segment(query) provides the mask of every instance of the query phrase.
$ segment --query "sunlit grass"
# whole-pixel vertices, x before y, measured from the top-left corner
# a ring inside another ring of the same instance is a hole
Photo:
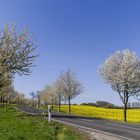
[[[47,118],[38,117],[27,115],[23,113],[17,111],[12,108],[14,107],[10,107],[6,108],[0,108],[0,140],[82,140],[84,139],[82,135],[74,131],[70,128],[63,125],[59,123],[53,122],[50,124],[49,125],[46,119]]]

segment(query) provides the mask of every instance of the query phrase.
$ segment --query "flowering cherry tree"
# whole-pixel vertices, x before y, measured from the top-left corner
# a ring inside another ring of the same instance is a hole
[[[136,98],[139,94],[140,88],[140,62],[138,58],[135,53],[136,52],[131,52],[127,49],[128,50],[118,51],[117,51],[107,59],[106,60],[99,68],[99,72],[101,76],[106,82],[106,83],[110,85],[114,91],[118,92],[119,95],[122,102],[123,102],[124,108],[124,120],[126,123],[127,119],[127,107],[128,101],[131,96],[135,96]]]

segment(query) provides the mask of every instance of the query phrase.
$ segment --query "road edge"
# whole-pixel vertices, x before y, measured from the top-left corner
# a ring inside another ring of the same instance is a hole
[[[113,138],[118,138],[118,140],[133,140],[135,139],[125,137],[118,135],[117,135],[110,133],[98,130],[91,128],[90,128],[83,126],[70,123],[63,121],[62,121],[55,119],[51,119],[60,123],[61,123],[71,126],[86,130],[91,132],[92,134],[92,132],[99,133],[100,134],[105,136],[102,137],[106,136],[106,135]]]
[[[113,140],[133,140],[135,139],[125,137],[118,135],[117,135],[110,133],[98,130],[91,128],[90,128],[83,126],[70,123],[63,121],[61,121],[53,118],[50,120],[56,121],[60,123],[64,123],[63,124],[71,126],[82,129],[82,130],[89,131],[91,133],[95,133],[93,134],[97,133],[103,135],[103,137],[109,136],[111,140],[112,140],[113,137]],[[17,107],[15,109],[19,111],[23,112],[27,114],[35,116],[40,115],[38,114],[32,113],[22,110]],[[47,116],[46,118],[48,118]],[[116,138],[118,139],[115,139]]]

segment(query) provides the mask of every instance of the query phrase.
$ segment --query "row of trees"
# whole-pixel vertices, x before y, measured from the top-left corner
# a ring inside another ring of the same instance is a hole
[[[60,106],[62,102],[64,102],[68,101],[69,108],[68,112],[71,113],[71,99],[75,98],[77,96],[81,93],[83,92],[83,87],[80,81],[76,79],[76,77],[74,71],[73,73],[70,69],[65,72],[61,73],[58,78],[54,81],[52,85],[46,85],[44,89],[40,92],[40,99],[42,103],[47,104],[51,104],[53,109],[53,105],[56,104],[58,104],[59,108],[58,106],[58,111],[60,111]]]
[[[14,91],[13,84],[13,79],[15,75],[15,74],[22,75],[29,75],[31,72],[31,67],[34,67],[33,63],[37,55],[33,55],[33,53],[35,49],[32,37],[30,36],[26,30],[20,33],[17,30],[15,25],[9,25],[11,26],[6,25],[0,32],[0,102],[2,102],[4,107],[4,102],[19,103],[26,104],[39,105],[42,103],[52,104],[58,103],[59,107],[59,111],[60,109],[60,105],[62,101],[67,101],[68,99],[69,107],[69,113],[71,112],[70,103],[71,105],[71,100],[81,93],[82,93],[83,89],[82,85],[81,85],[80,81],[77,80],[74,73],[70,70],[67,71],[61,74],[60,75],[55,82],[51,85],[47,85],[41,92],[37,91],[36,93],[33,92],[29,94],[33,97],[32,99],[28,99],[24,98],[24,95]]]
[[[36,57],[33,53],[35,49],[34,45],[33,40],[26,30],[20,33],[17,30],[15,25],[10,26],[6,25],[0,32],[0,101],[2,102],[5,100],[10,102],[14,99],[18,98],[22,95],[16,93],[13,88],[13,79],[15,74],[24,75],[29,75],[31,72],[31,67],[34,67],[33,63]],[[118,93],[123,103],[124,107],[124,121],[126,121],[126,112],[128,104],[129,98],[132,97],[138,98],[140,90],[140,61],[135,53],[128,50],[122,51],[117,51],[106,60],[99,68],[99,72],[101,76],[106,82],[108,84],[112,87],[112,89]],[[51,104],[58,103],[60,111],[60,105],[62,101],[68,101],[69,107],[69,113],[71,112],[70,103],[71,105],[71,100],[81,93],[83,92],[83,88],[80,82],[76,79],[75,75],[72,71],[68,70],[60,75],[52,85],[47,85],[42,91],[37,94],[39,105],[41,102]]]
[[[129,101],[128,106],[128,108],[140,108],[140,102],[134,102],[130,103]]]
[[[13,104],[20,104],[27,103],[27,100],[29,99],[26,99],[24,94],[22,93],[21,93],[14,91],[14,90],[12,87],[10,88],[5,91],[3,91],[3,93],[0,99],[0,106],[4,107],[6,105],[7,107],[7,103],[10,104],[8,103]]]

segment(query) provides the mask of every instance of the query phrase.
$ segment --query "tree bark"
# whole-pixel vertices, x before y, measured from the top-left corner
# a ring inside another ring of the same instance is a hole
[[[2,106],[4,109],[4,98],[2,96]]]
[[[124,106],[124,122],[128,121],[127,120],[127,103],[125,103]]]
[[[60,112],[60,109],[61,101],[59,96],[58,107],[58,112]]]
[[[0,101],[1,104],[0,104],[2,108],[2,98],[1,96]]]
[[[52,111],[54,108],[54,103],[52,99]]]
[[[5,106],[7,107],[7,99],[5,102]]]
[[[124,122],[126,122],[127,121],[127,104],[128,104],[128,98],[130,97],[128,96],[130,94],[127,92],[124,93]],[[127,86],[126,86],[127,87]],[[126,89],[127,89],[127,88]]]
[[[71,108],[70,97],[68,99],[69,110],[69,114],[71,114]]]

